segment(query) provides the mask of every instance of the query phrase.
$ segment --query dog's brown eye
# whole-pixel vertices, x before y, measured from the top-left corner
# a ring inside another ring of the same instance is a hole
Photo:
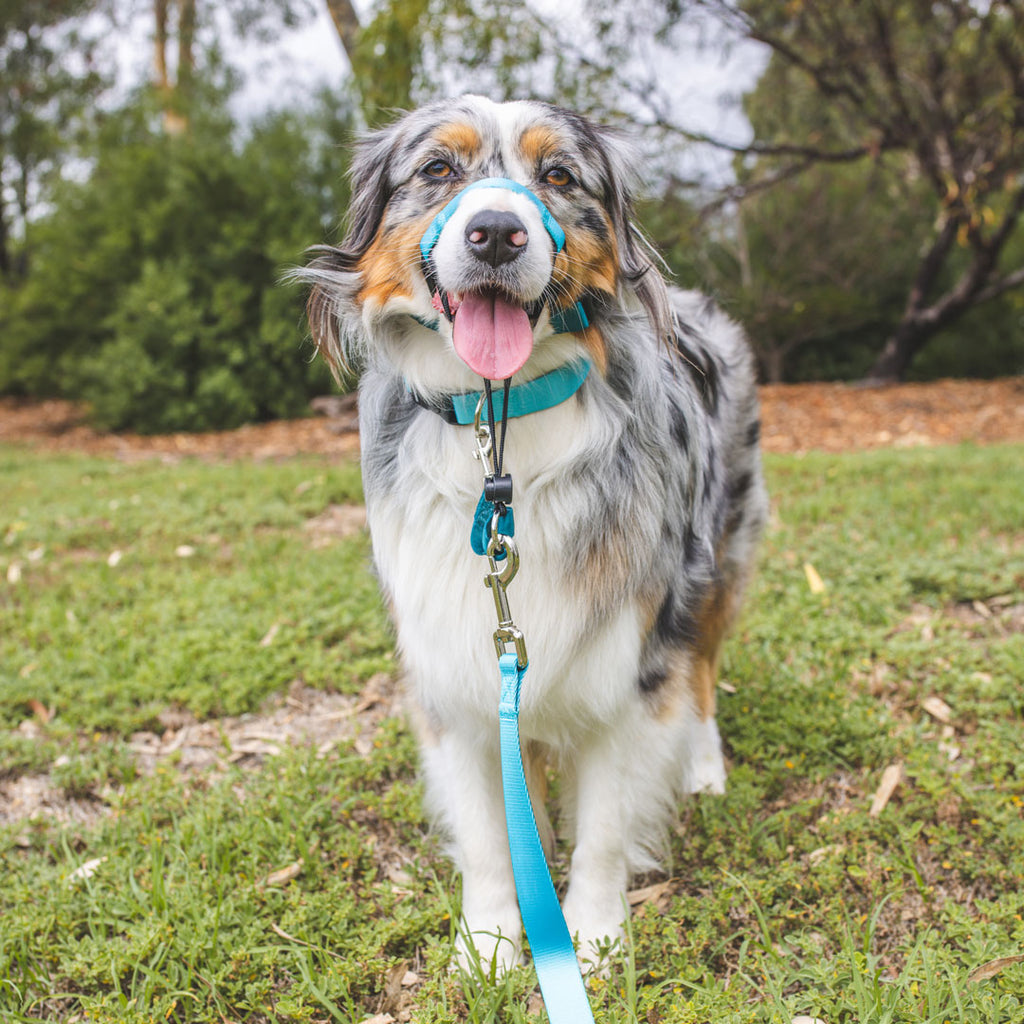
[[[443,160],[438,159],[430,162],[422,168],[422,173],[431,178],[447,178],[453,176],[455,172],[449,163]]]
[[[549,169],[544,175],[544,181],[548,184],[559,187],[564,187],[574,183],[574,179],[569,170],[561,166]]]

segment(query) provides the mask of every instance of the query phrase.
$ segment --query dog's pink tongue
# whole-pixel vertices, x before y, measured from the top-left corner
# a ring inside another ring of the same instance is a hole
[[[477,375],[490,380],[503,380],[510,377],[524,365],[532,352],[533,334],[528,316],[524,309],[511,304],[494,294],[470,294],[464,296],[456,314],[453,327],[453,343],[457,354]]]

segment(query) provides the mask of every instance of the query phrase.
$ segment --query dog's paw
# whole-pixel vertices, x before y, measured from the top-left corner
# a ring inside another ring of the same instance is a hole
[[[689,770],[686,789],[693,794],[703,792],[720,795],[725,793],[726,775],[726,768],[721,749],[721,742],[714,718],[709,718],[697,725],[691,738]]]
[[[453,966],[457,971],[474,977],[493,980],[519,966],[522,960],[522,952],[519,939],[520,928],[510,929],[508,934],[497,928],[493,930],[469,930],[464,927],[457,936],[455,960]]]
[[[573,898],[570,893],[562,907],[570,933],[573,937],[581,970],[584,975],[607,976],[610,964],[610,957],[619,949],[624,938],[623,915],[624,902],[620,903],[610,897],[605,901],[606,907],[602,913],[596,903]]]
[[[725,793],[726,779],[726,769],[722,758],[719,753],[717,756],[710,756],[694,759],[691,768],[689,783],[690,793],[706,793],[721,795]]]
[[[518,944],[507,938],[478,932],[470,936],[460,935],[456,943],[456,954],[453,967],[458,973],[488,980],[499,978],[520,965],[522,961],[522,955]]]
[[[592,977],[605,979],[609,977],[613,959],[622,952],[624,939],[621,935],[613,939],[608,936],[601,939],[576,939],[577,958],[582,976],[586,979]]]

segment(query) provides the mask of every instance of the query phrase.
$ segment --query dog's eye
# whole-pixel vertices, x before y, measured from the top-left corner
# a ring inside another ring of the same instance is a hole
[[[455,173],[454,169],[446,161],[439,159],[435,159],[426,164],[420,171],[428,177],[439,179],[452,177]]]
[[[562,166],[556,166],[546,171],[543,177],[544,183],[559,187],[565,187],[575,183],[575,179],[569,170]]]

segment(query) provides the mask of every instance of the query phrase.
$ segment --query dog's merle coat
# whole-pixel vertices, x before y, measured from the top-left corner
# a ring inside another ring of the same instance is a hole
[[[449,424],[411,398],[480,389],[480,381],[454,353],[445,317],[434,331],[422,324],[437,317],[437,289],[455,302],[468,289],[493,288],[513,302],[539,309],[532,354],[513,384],[585,355],[595,367],[576,396],[561,405],[510,422],[505,462],[515,478],[517,537],[523,564],[508,596],[531,653],[520,718],[528,775],[544,833],[545,762],[561,769],[570,836],[575,842],[564,910],[584,949],[620,933],[629,872],[651,866],[677,797],[686,791],[723,789],[725,773],[714,716],[715,671],[722,638],[737,609],[767,510],[758,452],[759,422],[751,361],[741,332],[701,296],[666,289],[650,252],[630,221],[628,158],[615,135],[571,113],[537,103],[494,104],[477,96],[411,113],[363,142],[354,162],[349,234],[338,249],[324,248],[302,275],[313,284],[309,309],[314,337],[332,366],[359,368],[363,474],[376,566],[392,615],[421,739],[429,802],[448,833],[463,877],[463,916],[477,947],[507,963],[517,958],[520,930],[501,807],[493,601],[482,585],[485,563],[469,551],[468,532],[482,484],[470,428]],[[515,194],[478,190],[464,217],[445,226],[432,267],[422,267],[417,243],[438,210],[466,184],[484,177],[512,178],[534,190],[566,231],[565,250],[554,255],[530,202]],[[523,256],[494,267],[475,258],[462,239],[467,217],[490,203],[520,218],[531,239]],[[553,335],[550,312],[580,300],[591,326],[577,334]]]

